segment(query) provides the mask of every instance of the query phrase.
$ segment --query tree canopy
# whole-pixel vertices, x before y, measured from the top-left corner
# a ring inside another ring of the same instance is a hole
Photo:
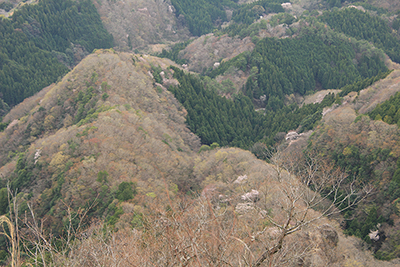
[[[66,0],[42,0],[36,5],[25,5],[14,13],[11,19],[0,19],[0,85],[0,95],[6,103],[12,106],[17,104],[27,97],[32,95],[53,82],[66,73],[68,69],[54,57],[54,53],[61,56],[66,65],[72,65],[74,60],[74,53],[72,44],[80,44],[88,53],[97,48],[110,48],[114,42],[112,36],[105,30],[95,7],[89,0],[76,1]]]
[[[191,33],[196,36],[199,36],[210,32],[214,29],[216,24],[221,23],[227,20],[226,13],[224,9],[225,6],[234,6],[237,1],[227,0],[219,1],[221,0],[199,0],[195,1],[187,0],[172,0],[171,2],[174,7],[176,11],[176,17],[181,17],[187,25]]]
[[[304,105],[301,109],[295,104],[272,110],[266,110],[265,114],[255,111],[252,102],[247,96],[241,95],[237,95],[231,100],[220,96],[214,91],[208,89],[200,79],[195,76],[190,74],[186,74],[181,70],[174,68],[175,76],[180,82],[179,87],[171,87],[170,89],[177,99],[184,106],[188,113],[186,118],[186,122],[190,129],[200,137],[203,144],[209,145],[215,142],[222,146],[234,146],[248,149],[255,143],[262,140],[270,145],[276,143],[275,137],[278,132],[284,132],[297,129],[300,125],[300,131],[305,131],[310,129],[321,119],[322,108],[329,106],[336,100],[334,94],[329,94],[321,103]]]
[[[399,38],[395,36],[387,23],[379,17],[370,14],[354,8],[345,8],[347,9],[335,10],[337,11],[324,12],[322,16],[319,17],[320,20],[327,24],[336,31],[344,33],[349,36],[353,37],[360,40],[365,40],[373,43],[377,47],[383,49],[388,56],[394,61],[400,63],[400,43]]]

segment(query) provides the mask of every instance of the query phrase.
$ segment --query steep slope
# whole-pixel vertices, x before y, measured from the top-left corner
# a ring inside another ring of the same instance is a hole
[[[279,170],[257,159],[247,151],[231,148],[205,147],[213,150],[196,154],[200,146],[199,138],[189,131],[185,124],[186,111],[167,90],[168,85],[177,85],[177,81],[172,78],[173,71],[167,68],[172,62],[166,59],[116,52],[112,50],[96,50],[61,81],[50,86],[13,109],[2,121],[11,123],[4,132],[0,132],[0,213],[8,213],[8,203],[5,194],[7,181],[14,192],[18,190],[19,213],[28,212],[28,202],[40,219],[44,218],[44,227],[51,230],[55,237],[60,237],[71,219],[69,207],[76,218],[81,218],[85,228],[92,221],[101,221],[100,226],[94,225],[77,238],[71,254],[57,256],[62,262],[77,266],[89,265],[96,261],[108,267],[120,260],[127,265],[133,261],[140,266],[181,264],[206,266],[204,262],[230,262],[233,267],[243,263],[237,254],[252,260],[251,253],[258,255],[277,240],[280,233],[269,218],[282,223],[285,215],[279,207],[279,202],[286,196],[280,190]],[[325,155],[336,152],[336,163],[352,175],[365,174],[357,186],[372,179],[376,191],[354,211],[344,216],[347,233],[359,227],[363,232],[361,238],[371,243],[365,233],[378,229],[383,242],[372,243],[375,255],[383,260],[399,257],[399,189],[391,181],[399,155],[399,128],[356,115],[367,112],[399,90],[399,72],[395,71],[388,78],[357,94],[353,93],[344,98],[344,104],[326,115],[323,123],[312,136],[311,143]],[[367,252],[359,250],[359,239],[342,235],[338,224],[322,218],[317,224],[305,227],[285,241],[283,248],[274,259],[273,266],[292,266],[300,264],[318,266],[397,266],[399,262],[378,262]],[[103,8],[103,22],[109,22],[108,29],[119,34],[119,50],[141,49],[155,41],[175,41],[186,34],[157,34],[165,27],[174,30],[172,15],[158,16],[170,12],[164,2],[130,2],[96,1],[99,9]],[[198,39],[184,51],[186,59],[194,58],[192,68],[202,72],[198,62],[209,67],[222,58],[229,58],[254,46],[249,37],[242,40],[224,36],[207,35]],[[287,175],[290,186],[302,192],[309,192],[293,177]],[[115,12],[119,12],[134,24],[125,23]],[[375,156],[361,162],[358,154]],[[242,85],[247,76],[243,74],[235,83]],[[261,192],[261,196],[250,199],[253,190]],[[145,24],[146,32],[138,32],[144,25],[138,26],[139,20]],[[236,181],[244,175],[248,180],[244,183]],[[363,226],[353,220],[355,216],[364,222]],[[120,232],[107,232],[106,227],[110,227]],[[317,212],[311,210],[309,216],[319,216]],[[287,27],[283,26],[280,33],[285,35]],[[196,45],[203,50],[197,55]],[[135,31],[140,34],[123,35]],[[132,19],[129,12],[137,14]],[[296,208],[304,208],[302,202]]]
[[[115,46],[122,51],[131,51],[136,49],[143,50],[149,45],[159,44],[167,42],[176,42],[185,40],[189,38],[189,32],[185,26],[181,24],[176,20],[172,4],[168,1],[153,0],[147,1],[140,0],[116,1],[94,1],[103,22],[108,31],[113,35],[115,42]]]
[[[400,10],[400,4],[398,1],[394,0],[386,0],[382,1],[374,0],[368,0],[369,3],[375,6],[383,8],[394,11],[396,11]]]
[[[227,60],[244,52],[253,50],[255,45],[251,42],[251,38],[245,38],[242,40],[238,38],[231,38],[226,35],[222,36],[216,36],[212,34],[205,35],[198,38],[191,43],[183,50],[179,53],[179,57],[188,61],[188,70],[195,71],[201,73],[202,71],[211,67],[216,63],[219,63],[222,59]]]
[[[3,186],[8,179],[12,188],[24,193],[25,197],[33,197],[35,209],[40,216],[50,216],[55,231],[63,219],[62,213],[48,212],[64,208],[61,200],[75,207],[84,206],[86,202],[98,197],[101,204],[93,215],[102,216],[113,199],[113,193],[121,182],[136,182],[137,190],[142,195],[153,192],[158,192],[158,187],[163,187],[161,176],[165,173],[166,179],[180,187],[187,186],[186,190],[195,184],[189,179],[185,179],[190,165],[188,158],[199,146],[198,138],[188,131],[184,123],[185,112],[170,93],[160,87],[153,86],[150,64],[166,66],[172,63],[167,60],[161,60],[149,57],[139,58],[130,54],[118,54],[111,51],[98,51],[85,59],[58,84],[53,84],[40,94],[24,101],[10,112],[3,120],[12,122],[5,131],[0,134],[1,152],[1,174]]]
[[[82,1],[76,1],[44,0],[45,1],[24,3],[11,11],[12,16],[0,20],[0,96],[8,105],[13,106],[21,102],[27,97],[31,96],[40,90],[63,76],[68,70],[74,66],[85,56],[97,48],[110,48],[113,44],[113,38],[104,28],[96,9],[90,0]]]
[[[373,250],[377,258],[384,259],[396,258],[400,256],[398,245],[400,224],[399,213],[400,185],[397,181],[396,176],[400,154],[399,140],[399,129],[397,125],[390,125],[380,120],[373,120],[364,114],[373,110],[377,104],[384,102],[400,90],[400,73],[397,68],[388,77],[357,93],[351,93],[343,98],[343,104],[324,112],[323,124],[315,129],[315,133],[311,136],[309,146],[327,156],[333,162],[347,172],[355,180],[355,185],[370,184],[374,186],[374,194],[352,211],[345,213],[343,225],[346,233],[358,236],[368,243]],[[379,230],[381,238],[379,242],[371,240],[368,236],[369,232]]]
[[[172,244],[181,247],[187,253],[193,253],[186,245],[193,240],[183,226],[200,227],[196,245],[203,244],[219,257],[246,252],[245,247],[228,239],[223,239],[226,233],[242,239],[251,246],[251,250],[258,256],[267,244],[274,244],[278,230],[269,224],[265,214],[271,213],[276,221],[281,222],[286,217],[279,208],[285,196],[281,186],[287,186],[286,182],[282,184],[275,167],[255,158],[250,152],[234,148],[217,149],[196,154],[199,147],[199,139],[188,130],[184,123],[186,112],[165,88],[153,80],[152,71],[160,67],[164,72],[164,84],[176,84],[167,68],[171,61],[148,56],[143,57],[126,53],[117,53],[112,50],[99,50],[86,58],[58,83],[52,85],[15,107],[4,119],[13,121],[4,132],[0,133],[1,163],[0,173],[4,187],[7,180],[13,190],[18,189],[19,212],[28,211],[28,202],[39,218],[44,218],[43,226],[51,231],[53,238],[59,237],[71,218],[80,218],[83,226],[88,226],[91,220],[100,220],[117,231],[114,238],[126,242],[127,246],[111,245],[115,256],[128,247],[125,256],[108,257],[104,250],[94,258],[92,253],[99,253],[99,248],[114,239],[97,239],[115,234],[107,231],[105,235],[95,235],[99,229],[95,224],[84,234],[87,238],[78,238],[73,247],[73,254],[58,254],[52,249],[53,263],[59,260],[75,265],[86,265],[95,260],[110,266],[110,260],[135,261],[143,266],[179,260],[168,246]],[[288,266],[299,261],[308,262],[317,266],[333,265],[341,266],[352,263],[364,264],[371,256],[365,256],[336,231],[340,229],[333,223],[323,219],[316,224],[307,226],[286,240],[284,248],[274,260],[274,266]],[[222,227],[218,235],[227,254],[220,254],[218,249],[214,250],[208,231],[214,233],[216,223]],[[293,176],[283,175],[291,185],[306,190]],[[260,200],[250,201],[245,197],[254,190],[260,191]],[[22,224],[26,242],[34,242],[35,238],[29,234],[30,228]],[[2,197],[0,207],[3,212],[7,212],[7,204]],[[224,259],[235,264],[242,261],[233,256]],[[210,254],[201,252],[200,260],[204,263]],[[203,189],[202,197],[181,195],[193,194]],[[254,241],[248,231],[260,236]],[[337,258],[345,250],[348,258]],[[320,216],[314,210],[308,216]],[[159,253],[165,253],[166,257],[155,257]],[[381,266],[395,266],[390,263],[385,263]],[[237,182],[239,176],[246,181]],[[216,215],[217,219],[209,219]]]

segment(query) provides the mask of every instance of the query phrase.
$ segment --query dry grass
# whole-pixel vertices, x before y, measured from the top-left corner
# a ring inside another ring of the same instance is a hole
[[[3,231],[0,234],[4,235],[9,241],[11,244],[11,250],[10,252],[11,256],[11,260],[10,262],[12,267],[16,267],[18,263],[19,253],[17,252],[19,252],[17,248],[18,246],[17,241],[14,224],[11,222],[9,218],[4,215],[3,215],[1,216],[0,217],[0,223],[2,226]],[[4,227],[4,224],[6,224],[9,232],[9,235],[7,232]]]

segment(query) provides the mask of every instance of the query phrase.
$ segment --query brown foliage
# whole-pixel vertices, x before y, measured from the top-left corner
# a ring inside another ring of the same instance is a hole
[[[128,0],[123,2],[106,1],[98,2],[94,2],[105,26],[108,32],[112,33],[116,45],[120,51],[127,51],[146,48],[148,45],[167,42],[177,42],[185,40],[189,37],[189,31],[177,24],[175,16],[170,10],[168,3],[163,1],[151,0],[147,1],[137,0]]]

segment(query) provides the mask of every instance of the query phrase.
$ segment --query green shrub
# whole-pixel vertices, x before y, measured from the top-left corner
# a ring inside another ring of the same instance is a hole
[[[131,182],[123,182],[118,186],[118,190],[116,193],[116,198],[121,201],[126,201],[132,199],[137,192],[136,191],[136,184],[135,184]]]

